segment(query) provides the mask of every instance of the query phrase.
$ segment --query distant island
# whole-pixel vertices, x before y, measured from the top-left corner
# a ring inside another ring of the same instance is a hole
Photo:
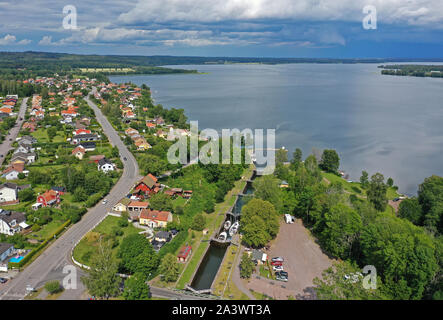
[[[425,77],[443,78],[443,65],[383,65],[378,67],[384,70],[380,72],[384,75],[404,76]]]

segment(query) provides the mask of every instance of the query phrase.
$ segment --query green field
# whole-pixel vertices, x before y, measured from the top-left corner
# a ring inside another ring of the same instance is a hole
[[[119,217],[107,216],[98,226],[87,234],[85,236],[79,243],[75,248],[73,255],[76,261],[86,265],[90,264],[90,259],[95,252],[96,248],[99,243],[99,239],[102,235],[102,237],[111,236],[113,228],[118,228],[123,231],[123,235],[115,238],[119,241],[125,237],[132,234],[136,234],[144,230],[143,229],[139,229],[130,224],[126,227],[122,228],[118,226]],[[118,250],[119,245],[112,249],[114,255],[116,255]]]

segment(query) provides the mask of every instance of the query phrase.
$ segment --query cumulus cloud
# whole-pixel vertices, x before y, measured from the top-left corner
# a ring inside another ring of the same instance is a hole
[[[426,25],[443,24],[443,2],[439,0],[411,0],[407,1],[399,0],[296,0],[221,0],[139,0],[135,7],[119,16],[119,21],[126,23],[155,22],[182,21],[214,22],[229,21],[248,21],[274,19],[280,20],[309,21],[361,21],[364,16],[363,8],[368,5],[374,5],[377,9],[380,20],[389,23],[402,23]]]
[[[49,45],[53,45],[54,43],[52,41],[52,36],[44,36],[39,42],[38,44],[41,45],[45,46]]]
[[[10,34],[6,34],[3,38],[0,38],[0,45],[26,45],[32,42],[30,41],[32,40],[24,39],[22,40],[17,42],[17,40],[16,36]]]

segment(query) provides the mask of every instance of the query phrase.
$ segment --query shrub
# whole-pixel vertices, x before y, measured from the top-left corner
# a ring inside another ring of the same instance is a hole
[[[50,281],[45,284],[45,288],[50,294],[54,294],[59,292],[63,289],[62,288],[60,284],[59,281],[55,280],[54,281]]]

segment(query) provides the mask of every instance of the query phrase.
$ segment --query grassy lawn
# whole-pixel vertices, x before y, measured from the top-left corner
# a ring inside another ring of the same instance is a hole
[[[67,221],[55,220],[54,220],[43,226],[41,227],[43,228],[36,232],[33,232],[30,237],[29,235],[28,238],[33,239],[39,240],[43,240],[47,239],[49,235],[53,234],[62,224],[66,222]]]
[[[209,241],[203,241],[205,242],[201,242],[199,246],[195,252],[193,253],[191,258],[187,265],[187,266],[185,270],[182,274],[178,282],[176,287],[179,289],[184,289],[185,285],[189,283],[194,272],[203,256],[204,252],[206,252],[206,249],[209,247],[210,243]]]
[[[359,182],[353,182],[351,183],[340,177],[334,174],[330,173],[322,172],[322,176],[330,182],[338,182],[342,183],[344,190],[350,193],[366,198],[366,190],[364,190]],[[387,197],[390,201],[391,200],[400,196],[399,195],[398,192],[394,189],[395,188],[389,187],[387,191]]]
[[[237,288],[237,286],[232,282],[231,277],[235,267],[239,248],[233,245],[231,245],[227,250],[225,257],[221,266],[217,277],[214,281],[213,290],[214,288],[214,294],[220,296],[225,299],[242,300],[249,300],[249,297]]]
[[[87,234],[85,236],[79,243],[75,248],[73,253],[75,260],[81,263],[86,265],[90,262],[90,258],[95,252],[95,250],[99,243],[100,236],[112,235],[112,228],[119,228],[123,231],[123,235],[116,238],[120,240],[129,235],[138,233],[144,230],[135,227],[131,224],[124,228],[121,228],[118,225],[119,217],[107,216],[97,227]],[[116,255],[118,250],[118,246],[112,249],[114,255]]]

